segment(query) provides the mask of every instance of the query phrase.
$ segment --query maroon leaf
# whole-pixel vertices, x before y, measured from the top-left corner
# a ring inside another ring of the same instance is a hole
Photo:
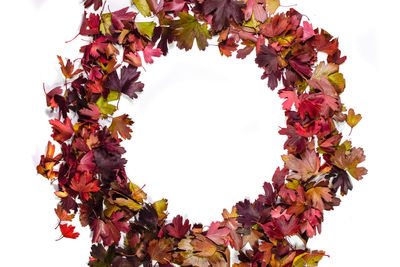
[[[231,17],[236,23],[240,23],[243,21],[244,17],[242,10],[244,6],[243,3],[235,0],[205,0],[203,6],[203,11],[205,15],[212,14],[213,16],[212,21],[212,25],[216,32],[220,31],[224,28],[229,27]]]
[[[110,74],[105,84],[105,87],[118,92],[123,93],[133,99],[138,97],[137,93],[143,91],[144,84],[140,82],[136,82],[139,77],[140,73],[141,72],[137,72],[137,67],[130,65],[128,67],[124,66],[121,70],[121,78],[119,78],[117,72],[115,71]]]
[[[185,237],[186,234],[190,228],[189,220],[187,218],[183,224],[183,220],[182,216],[178,215],[175,218],[174,216],[172,223],[167,225],[166,228],[168,235],[179,239]]]

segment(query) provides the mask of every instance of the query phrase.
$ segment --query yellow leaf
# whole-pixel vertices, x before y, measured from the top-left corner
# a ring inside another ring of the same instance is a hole
[[[132,210],[136,211],[141,209],[142,207],[142,206],[133,200],[131,199],[120,198],[116,198],[113,202],[118,205],[127,207]]]
[[[345,85],[345,80],[342,73],[337,72],[333,74],[332,74],[327,77],[329,82],[334,86],[338,94],[342,93],[344,91]]]
[[[129,185],[130,189],[132,193],[132,198],[138,202],[141,203],[143,203],[143,200],[147,198],[147,194],[141,188],[135,184],[130,182]]]
[[[272,14],[275,13],[276,9],[280,6],[280,0],[266,0],[266,10],[270,13],[268,14]]]
[[[347,124],[352,128],[356,126],[360,121],[362,118],[361,114],[355,114],[354,110],[351,108],[350,108],[347,115],[346,120]]]
[[[157,201],[152,204],[157,213],[159,220],[161,220],[165,219],[167,215],[166,215],[165,211],[167,210],[168,202],[167,204],[167,199],[162,199]]]

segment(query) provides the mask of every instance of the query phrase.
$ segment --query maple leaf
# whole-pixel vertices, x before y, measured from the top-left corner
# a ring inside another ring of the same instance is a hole
[[[178,215],[177,216],[173,218],[172,223],[168,224],[165,228],[167,230],[168,234],[169,235],[178,239],[185,237],[186,233],[189,231],[190,227],[189,221],[187,218],[183,224],[183,220],[182,216]]]
[[[326,53],[329,55],[333,55],[337,52],[338,48],[338,40],[337,38],[333,39],[333,36],[324,30],[322,28],[321,30],[318,34],[317,33],[312,41],[312,42],[318,51],[321,51]]]
[[[279,57],[275,50],[270,46],[268,46],[262,45],[259,51],[256,56],[255,62],[257,63],[259,67],[265,68],[265,72],[262,78],[268,78],[268,85],[271,90],[275,89],[276,88],[281,77],[281,72],[279,66]]]
[[[206,26],[199,23],[197,19],[193,16],[185,12],[180,12],[177,16],[181,19],[172,21],[171,24],[173,37],[177,42],[178,48],[188,50],[192,48],[194,40],[195,38],[198,48],[203,51],[208,45],[207,39],[211,38],[210,34]]]
[[[111,124],[109,128],[111,134],[114,138],[118,138],[118,132],[122,138],[126,139],[130,139],[131,135],[132,129],[128,127],[128,126],[133,124],[134,122],[129,118],[127,114],[122,115],[117,117],[114,117]]]
[[[83,35],[89,36],[98,34],[100,31],[100,16],[97,14],[90,13],[89,18],[85,17],[87,16],[87,12],[85,10],[84,12],[83,18],[80,30],[80,34]]]
[[[119,153],[110,153],[107,151],[103,149],[94,149],[94,160],[96,164],[97,168],[97,169],[100,173],[102,177],[102,179],[111,179],[116,176],[115,175],[119,169],[123,168],[123,166],[127,163],[126,159],[123,159]]]
[[[72,221],[75,215],[73,214],[68,214],[66,210],[63,209],[61,205],[57,205],[57,208],[55,209],[54,210],[56,214],[60,221]]]
[[[62,94],[62,90],[60,86],[54,88],[53,89],[46,93],[46,102],[47,106],[52,108],[56,108],[58,105],[55,100],[54,98],[57,94],[58,95]]]
[[[284,155],[283,154],[282,158],[285,163],[285,168],[295,171],[297,173],[289,174],[288,178],[301,180],[306,181],[313,176],[319,173],[320,159],[318,155],[312,150],[307,150],[301,154],[301,158],[298,158],[292,154]]]
[[[336,150],[334,155],[332,161],[335,165],[341,169],[346,170],[357,180],[360,180],[364,177],[362,176],[367,174],[367,169],[363,167],[358,167],[358,164],[364,161],[365,157],[364,152],[362,148],[352,148],[348,151],[345,147],[341,147]]]
[[[354,110],[351,108],[350,108],[346,117],[346,122],[351,128],[352,129],[359,123],[362,118],[363,117],[359,114],[355,114]]]
[[[303,233],[306,232],[307,236],[311,237],[316,235],[316,228],[320,234],[321,230],[321,223],[323,219],[322,213],[323,212],[317,209],[312,208],[307,210],[302,214],[301,222],[302,222],[300,231]]]
[[[238,202],[236,205],[238,217],[237,220],[240,223],[245,227],[251,227],[255,224],[256,224],[260,217],[260,214],[262,207],[256,204],[251,204],[249,200],[247,199],[246,199],[242,202]],[[255,202],[258,203],[260,202]]]
[[[232,52],[236,51],[236,50],[238,46],[235,41],[234,38],[228,38],[227,40],[223,40],[225,41],[219,43],[218,45],[221,55],[226,55],[224,56],[230,57],[232,54]]]
[[[267,182],[264,182],[263,188],[264,190],[264,194],[258,196],[258,201],[268,206],[272,205],[276,199],[276,193],[275,193],[271,184]]]
[[[53,130],[53,134],[51,135],[55,141],[57,141],[61,143],[64,142],[72,137],[74,131],[73,128],[72,124],[69,118],[67,117],[64,121],[64,123],[57,119],[51,120],[49,121],[52,126]]]
[[[58,174],[58,172],[53,170],[54,166],[62,159],[62,154],[60,154],[54,157],[55,149],[55,145],[53,145],[49,140],[48,142],[46,155],[41,155],[41,158],[40,162],[37,167],[37,172],[43,176],[48,179],[52,179],[56,177]]]
[[[288,137],[284,144],[284,149],[287,149],[289,153],[293,153],[297,154],[302,152],[305,150],[306,146],[306,138],[305,138],[299,134],[298,135],[297,129],[293,126],[289,124],[287,128],[282,128],[279,132],[279,134],[283,135],[287,135]]]
[[[121,211],[117,211],[112,214],[110,218],[112,223],[114,224],[114,225],[119,231],[127,233],[128,232],[130,228],[129,226],[129,222],[126,221],[128,220],[124,217],[124,213]]]
[[[137,67],[130,65],[128,67],[124,66],[121,70],[121,78],[119,78],[117,72],[115,71],[110,74],[109,75],[105,84],[105,87],[118,92],[123,93],[133,99],[138,97],[137,93],[143,91],[144,84],[140,82],[136,82],[139,77],[140,73],[141,72],[137,72]]]
[[[262,242],[260,246],[259,247],[259,251],[262,252],[263,252],[263,262],[266,264],[268,264],[270,261],[272,255],[271,251],[274,246],[272,243],[266,242]]]
[[[80,234],[76,232],[74,232],[75,228],[74,226],[65,224],[61,224],[60,227],[61,232],[63,237],[74,239],[76,239]]]
[[[107,41],[108,41],[106,37],[104,36],[100,36],[100,37],[94,40],[93,41],[93,42],[88,45],[84,46],[81,47],[80,51],[83,52],[84,52],[84,60],[87,61],[89,60],[89,56],[91,56],[96,59],[100,57],[100,53],[105,54],[106,54],[106,50],[108,45]]]
[[[263,230],[267,234],[269,238],[276,239],[282,239],[286,236],[289,236],[295,234],[299,229],[299,223],[298,225],[299,219],[295,216],[291,216],[290,220],[286,220],[284,216],[282,216],[277,219],[273,219],[273,221],[267,223],[262,225]]]
[[[93,160],[94,160],[93,154],[94,156],[93,150],[91,150],[82,157],[77,168],[78,171],[85,172],[92,172],[95,168],[96,166]]]
[[[104,246],[108,246],[112,244],[114,241],[111,231],[108,224],[106,224],[103,220],[99,219],[95,219],[92,224],[91,228],[93,232],[92,243],[100,243],[102,239],[103,241]]]
[[[90,103],[88,104],[88,108],[84,108],[80,110],[79,111],[80,114],[84,116],[86,116],[90,118],[95,121],[99,120],[101,116],[101,113],[99,108],[96,104]]]
[[[188,1],[186,0],[171,0],[173,1],[169,1],[165,2],[164,6],[164,10],[167,11],[173,11],[175,16],[177,16],[177,14],[183,11],[186,13],[188,13]]]
[[[205,15],[213,14],[212,23],[214,30],[218,32],[225,28],[230,26],[230,19],[232,18],[235,22],[239,24],[243,21],[244,17],[242,10],[243,3],[235,0],[205,0],[203,4],[203,11]]]
[[[247,0],[246,7],[246,8],[244,11],[244,18],[246,21],[250,19],[253,13],[255,19],[260,22],[264,22],[267,18],[266,10],[264,8],[261,1],[256,0]]]
[[[332,200],[332,196],[330,193],[330,189],[327,187],[314,187],[307,190],[306,195],[306,199],[311,202],[313,207],[317,209],[322,211],[325,208],[324,201],[329,202],[333,201]]]
[[[298,110],[299,116],[300,114],[301,119],[305,119],[307,115],[312,119],[314,119],[321,111],[321,103],[320,99],[317,99],[312,96],[311,97],[306,93],[305,93],[300,96],[300,102]]]
[[[157,212],[152,205],[146,204],[145,204],[143,208],[139,211],[139,214],[137,222],[140,225],[149,229],[157,229],[158,221],[158,217]]]
[[[134,12],[128,12],[126,11],[130,8],[128,6],[117,11],[112,12],[111,15],[111,19],[113,24],[116,28],[120,30],[124,28],[124,25],[122,21],[131,21],[136,17],[136,13]]]
[[[297,93],[293,91],[282,91],[279,93],[279,97],[282,98],[286,98],[282,105],[284,110],[291,110],[291,108],[293,105],[294,104],[297,109],[299,106],[299,101]]]
[[[275,37],[280,35],[284,33],[287,29],[290,23],[289,18],[286,17],[285,14],[281,13],[282,14],[277,14],[267,23],[261,25],[260,28],[260,33],[264,35],[266,37]]]
[[[99,185],[99,180],[96,180],[92,182],[92,176],[87,172],[85,172],[85,173],[81,175],[77,172],[74,177],[71,181],[71,185],[70,188],[79,193],[82,199],[86,200],[86,202],[89,198],[88,192],[96,192],[100,190],[101,189],[97,186]]]
[[[156,210],[158,217],[160,221],[164,220],[167,216],[166,209],[167,211],[168,202],[165,198],[154,202],[152,205],[155,210]]]
[[[74,66],[70,59],[67,59],[67,61],[66,65],[65,65],[63,60],[61,56],[57,56],[62,72],[66,79],[71,78],[72,78],[76,75],[83,71],[82,69],[78,69],[74,71]]]
[[[131,197],[136,201],[140,203],[143,203],[143,200],[147,198],[147,194],[143,191],[144,190],[135,184],[130,182],[129,184],[129,188],[131,192]]]
[[[312,24],[307,22],[308,21],[303,21],[303,33],[302,40],[305,41],[309,39],[315,35],[314,30]]]
[[[229,241],[230,245],[237,250],[239,250],[243,245],[243,241],[241,236],[235,231],[242,225],[237,222],[236,218],[239,216],[236,212],[236,208],[234,205],[231,212],[229,213],[225,208],[223,211],[222,215],[225,221],[221,222],[220,226],[224,226],[230,230],[229,237],[230,237],[228,241]]]
[[[98,10],[102,5],[102,0],[85,0],[84,3],[84,7],[87,8],[88,8],[93,5],[94,10]]]
[[[283,185],[284,187],[285,178],[289,172],[289,170],[285,168],[279,169],[281,168],[277,167],[272,178],[273,185],[275,190],[279,190]]]
[[[172,258],[173,245],[173,241],[172,239],[168,239],[162,238],[164,239],[156,240],[152,240],[149,244],[147,250],[151,258],[151,259],[156,261],[160,264],[166,264],[170,262]]]
[[[206,237],[213,241],[214,242],[218,245],[226,245],[229,239],[229,237],[230,229],[225,227],[220,227],[220,222],[212,222],[207,232]]]
[[[145,62],[150,64],[154,63],[153,57],[160,57],[162,54],[162,52],[160,48],[157,48],[153,49],[154,45],[155,44],[149,44],[144,48],[143,53],[143,54]]]
[[[335,166],[333,166],[332,170],[328,173],[327,178],[329,178],[334,177],[332,181],[332,190],[336,193],[340,186],[340,192],[342,196],[346,195],[348,192],[348,190],[352,190],[353,186],[349,176],[347,172]]]
[[[215,253],[217,249],[215,244],[212,243],[209,239],[202,235],[196,235],[196,238],[191,241],[190,243],[193,247],[193,251],[195,251],[196,255],[203,257],[210,257]]]
[[[182,266],[193,266],[206,267],[210,265],[208,261],[208,257],[202,257],[194,253],[193,254],[194,246],[200,246],[201,241],[197,241],[193,247],[192,242],[191,244],[192,240],[188,238],[184,239],[182,239],[178,244],[178,248],[181,250],[185,251],[186,254],[187,252],[187,257],[185,257],[184,262],[183,260]],[[212,243],[210,247],[212,254],[205,254],[212,256],[214,253]],[[200,235],[199,234],[199,238],[204,239],[205,239],[205,237]],[[209,246],[211,242],[212,241],[209,241]]]

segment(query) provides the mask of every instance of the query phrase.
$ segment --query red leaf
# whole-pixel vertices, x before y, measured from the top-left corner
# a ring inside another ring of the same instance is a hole
[[[72,137],[73,131],[74,133],[73,127],[69,118],[66,118],[63,124],[60,120],[55,119],[49,121],[53,128],[53,134],[51,135],[55,141],[62,142],[64,142]]]
[[[63,236],[64,237],[69,238],[76,239],[80,234],[76,232],[74,232],[75,228],[74,226],[65,224],[61,224],[60,227],[61,232]]]
[[[287,98],[283,103],[282,105],[284,110],[291,110],[292,105],[294,104],[297,109],[299,106],[299,100],[296,92],[292,91],[282,91],[279,93],[279,97],[282,98]]]
[[[131,21],[135,18],[137,13],[133,12],[125,12],[130,8],[128,7],[124,8],[123,8],[117,11],[112,12],[111,15],[112,22],[115,27],[120,30],[124,28],[124,23],[123,25],[122,21]]]
[[[230,229],[225,227],[220,227],[220,222],[212,222],[207,232],[207,233],[206,237],[213,241],[218,245],[226,245],[229,240],[229,238],[228,236],[230,232]]]
[[[306,21],[304,21],[303,24],[303,38],[302,36],[303,41],[305,41],[314,36],[315,34],[314,35],[314,30],[312,24],[311,24]]]
[[[91,150],[82,157],[77,168],[78,171],[85,172],[91,172],[95,169],[96,165],[93,160],[94,160],[93,153],[94,153],[93,150]]]
[[[267,18],[267,14],[265,9],[262,4],[258,3],[260,2],[256,0],[248,0],[246,4],[246,8],[244,11],[244,18],[247,22],[251,17],[254,12],[254,17],[257,21],[264,22]]]
[[[115,227],[120,231],[123,232],[127,233],[129,230],[129,224],[126,219],[125,220],[124,214],[122,211],[118,211],[113,213],[110,218]]]
[[[90,103],[88,105],[89,108],[84,108],[79,111],[80,114],[91,118],[92,120],[96,121],[100,119],[101,115],[101,114],[100,110],[96,104]]]
[[[99,180],[96,180],[92,182],[92,177],[89,173],[85,172],[85,173],[81,175],[77,172],[74,177],[71,181],[71,186],[69,187],[75,191],[79,192],[80,196],[87,201],[89,198],[88,192],[96,192],[100,190],[99,186],[98,188]]]
[[[150,64],[154,63],[154,61],[152,57],[160,57],[162,54],[162,52],[160,48],[157,48],[153,49],[154,45],[155,44],[149,44],[144,48],[143,53],[145,62]]]
[[[100,21],[100,15],[91,13],[87,19],[86,17],[87,14],[85,10],[83,17],[83,20],[81,25],[80,32],[81,35],[87,35],[85,36],[95,35],[99,33]]]
[[[236,44],[234,38],[228,38],[228,39],[224,41],[219,43],[218,45],[221,55],[225,55],[225,56],[229,57],[233,54],[231,53],[237,50],[238,44]]]
[[[282,239],[286,236],[289,236],[295,234],[299,229],[299,223],[298,225],[299,220],[296,216],[292,216],[290,220],[286,221],[285,216],[282,216],[277,219],[272,219],[274,220],[263,225],[262,226],[262,227],[269,238],[276,239]]]
[[[175,218],[174,216],[172,223],[167,225],[166,228],[165,228],[170,236],[174,237],[179,239],[185,237],[186,234],[190,228],[189,220],[187,218],[183,224],[183,220],[182,216],[178,215]]]

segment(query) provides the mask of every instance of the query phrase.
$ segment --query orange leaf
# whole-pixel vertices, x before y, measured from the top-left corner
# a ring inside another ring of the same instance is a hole
[[[127,114],[126,114],[113,118],[112,122],[109,128],[111,133],[114,138],[117,138],[118,134],[119,133],[122,138],[126,139],[130,139],[131,135],[132,129],[128,127],[128,125],[132,125],[134,122],[129,118]]]
[[[307,200],[311,201],[313,206],[317,209],[322,210],[320,211],[324,210],[325,205],[323,200],[327,201],[328,202],[332,201],[332,196],[330,193],[330,189],[327,187],[313,187],[306,192],[306,196]]]

